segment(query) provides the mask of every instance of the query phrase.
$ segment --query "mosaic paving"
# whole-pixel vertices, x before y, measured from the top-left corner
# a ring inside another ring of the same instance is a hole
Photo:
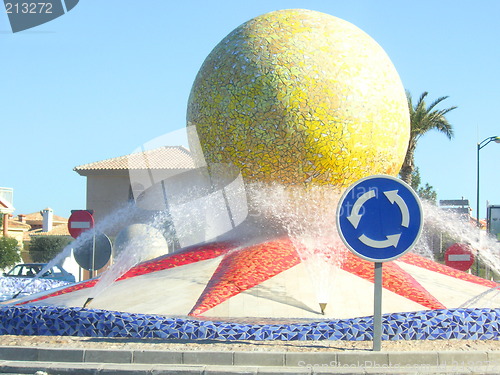
[[[340,340],[361,341],[373,339],[373,318],[368,317],[287,324],[245,324],[203,320],[188,318],[179,318],[78,308],[66,308],[50,306],[6,306],[0,308],[0,335],[31,335],[140,338],[182,339],[249,340]],[[383,315],[383,340],[425,340],[452,339],[498,340],[500,327],[500,309],[452,309],[390,314]]]
[[[345,21],[323,13],[300,9],[287,9],[264,14],[245,23],[234,30],[217,45],[205,60],[194,82],[188,103],[187,122],[196,126],[205,158],[209,164],[222,162],[235,164],[248,180],[268,182],[275,181],[290,184],[305,184],[310,183],[346,186],[358,179],[373,174],[397,174],[406,152],[410,128],[406,97],[401,81],[392,63],[384,51],[371,37],[355,26]]]

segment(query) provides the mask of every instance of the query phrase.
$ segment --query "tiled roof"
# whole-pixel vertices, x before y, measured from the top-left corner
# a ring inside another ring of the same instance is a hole
[[[42,213],[38,212],[28,214],[24,215],[25,217],[26,222],[28,222],[32,224],[35,224],[35,222],[40,222],[40,225],[43,221]],[[58,223],[67,223],[69,219],[53,214],[53,223],[57,224]]]
[[[54,226],[52,230],[47,232],[42,232],[41,228],[36,230],[28,232],[31,237],[32,236],[70,236],[67,225],[56,225],[58,226]]]
[[[32,227],[28,224],[17,221],[18,220],[9,219],[8,222],[8,226],[9,230],[12,229],[17,229],[27,231]]]
[[[143,169],[187,169],[194,168],[194,162],[190,153],[187,149],[182,146],[163,146],[163,147],[104,160],[78,166],[73,169],[80,174],[85,173],[85,171],[108,170],[120,170]]]

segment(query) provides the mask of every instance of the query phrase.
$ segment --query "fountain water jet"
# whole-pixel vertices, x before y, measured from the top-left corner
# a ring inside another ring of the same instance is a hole
[[[33,282],[44,274],[47,270],[51,269],[54,265],[61,264],[74,252],[78,252],[83,246],[85,244],[92,241],[94,235],[99,232],[104,233],[113,233],[117,231],[117,229],[125,225],[136,217],[138,212],[132,202],[120,208],[100,221],[96,227],[83,233],[76,239],[63,248],[60,253],[51,260],[33,279]],[[13,299],[17,298],[30,284],[26,284],[24,288],[19,291],[13,297]],[[90,302],[91,301],[87,301],[86,305]]]
[[[432,258],[431,246],[430,241],[432,234],[443,234],[453,239],[453,242],[463,243],[468,245],[474,250],[474,255],[484,262],[490,268],[500,275],[500,243],[494,238],[488,235],[485,231],[479,230],[474,221],[467,215],[460,215],[448,210],[444,210],[429,202],[423,201],[422,204],[424,211],[425,222],[424,231],[426,235],[422,236],[416,247],[419,249],[428,249],[427,254]]]
[[[277,183],[269,184],[255,183],[248,186],[251,209],[255,215],[262,215],[267,221],[272,222],[283,230],[289,237],[302,262],[306,267],[308,274],[316,293],[322,314],[329,299],[329,291],[333,288],[338,270],[342,264],[347,250],[340,239],[336,228],[335,219],[336,208],[340,197],[339,189],[331,186],[288,186]]]

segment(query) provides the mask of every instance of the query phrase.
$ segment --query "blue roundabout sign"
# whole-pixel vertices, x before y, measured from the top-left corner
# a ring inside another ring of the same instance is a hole
[[[415,192],[404,182],[391,176],[381,175],[374,175],[357,181],[346,190],[340,200],[337,210],[337,226],[341,239],[350,250],[361,258],[374,262],[383,262],[393,260],[401,256],[412,248],[418,240],[423,224],[423,216],[420,201]]]

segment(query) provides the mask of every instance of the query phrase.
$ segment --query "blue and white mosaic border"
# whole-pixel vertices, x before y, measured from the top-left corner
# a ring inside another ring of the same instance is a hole
[[[27,306],[4,306],[0,308],[0,335],[34,335],[137,338],[186,339],[243,340],[340,340],[361,341],[373,339],[373,318],[369,317],[329,320],[304,323],[284,324],[254,324],[201,320],[190,318],[179,318],[91,309],[25,305]],[[433,310],[415,312],[387,314],[383,316],[383,340],[418,340],[459,339],[498,340],[500,328],[500,309],[480,308]]]

